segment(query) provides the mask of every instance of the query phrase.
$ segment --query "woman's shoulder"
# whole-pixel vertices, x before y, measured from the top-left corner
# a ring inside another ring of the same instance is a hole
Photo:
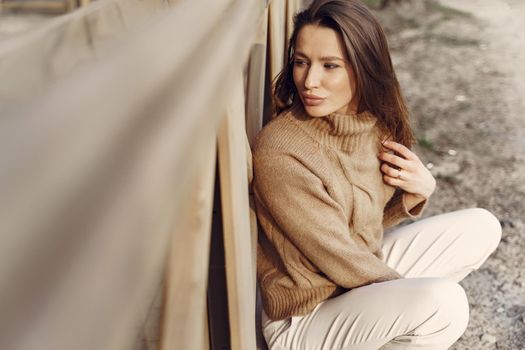
[[[285,111],[274,118],[264,126],[262,130],[257,134],[253,148],[253,154],[264,152],[295,153],[303,151],[309,151],[311,146],[309,138],[305,137],[304,133],[298,126],[295,121],[295,117],[291,111]]]
[[[290,112],[284,112],[270,120],[259,132],[256,137],[254,145],[254,152],[271,149],[278,148],[281,146],[283,140],[290,136],[290,134],[293,134],[293,126],[290,120]]]

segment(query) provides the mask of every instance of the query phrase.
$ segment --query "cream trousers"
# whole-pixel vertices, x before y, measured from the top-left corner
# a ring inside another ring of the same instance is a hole
[[[466,209],[424,219],[385,234],[383,249],[385,263],[401,273],[406,278],[373,284],[353,289],[339,296],[320,303],[312,312],[305,316],[295,316],[284,320],[270,321],[263,310],[262,317],[263,334],[270,350],[312,350],[447,349],[463,334],[469,320],[469,306],[464,290],[457,282],[479,267],[496,248],[501,238],[501,227],[498,220],[489,212],[483,209]]]

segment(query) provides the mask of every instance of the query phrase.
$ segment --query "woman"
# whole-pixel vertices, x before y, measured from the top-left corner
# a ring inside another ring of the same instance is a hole
[[[498,245],[501,229],[498,220],[485,209],[468,209],[428,218],[395,230],[383,236],[383,230],[405,219],[419,217],[435,186],[435,180],[416,155],[409,149],[413,139],[408,120],[408,113],[392,65],[384,32],[364,4],[355,0],[319,0],[295,17],[294,30],[289,45],[288,62],[276,81],[274,92],[276,116],[257,136],[254,151],[254,188],[258,218],[262,229],[258,245],[258,276],[264,309],[262,317],[263,333],[270,349],[446,349],[462,335],[468,322],[468,302],[464,292],[457,282],[482,264]]]

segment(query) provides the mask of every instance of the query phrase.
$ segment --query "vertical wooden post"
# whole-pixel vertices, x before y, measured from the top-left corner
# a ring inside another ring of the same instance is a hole
[[[64,1],[65,12],[71,12],[75,10],[79,5],[77,1],[78,0],[68,0]]]
[[[205,350],[209,349],[207,320],[206,293],[211,226],[211,222],[215,173],[216,148],[215,133],[210,132],[208,152],[200,167],[193,185],[192,194],[187,200],[184,220],[176,229],[179,233],[176,238],[172,240],[168,261],[166,275],[166,289],[161,341],[161,350],[173,350],[186,349]]]
[[[286,53],[289,38],[291,37],[293,30],[293,19],[294,15],[298,12],[301,6],[301,0],[287,0],[286,7],[286,21],[285,38],[286,36],[285,45],[285,51]]]
[[[208,317],[207,306],[205,306],[202,311],[203,313],[201,318],[202,322],[202,350],[210,350],[209,333]]]
[[[246,95],[246,126],[247,142],[246,147],[248,167],[248,176],[250,183],[253,176],[251,148],[256,135],[262,127],[263,121],[266,68],[266,58],[267,52],[266,50],[268,22],[268,9],[266,8],[262,17],[252,48],[250,56],[248,74],[248,81]],[[256,284],[256,260],[257,238],[257,223],[252,195],[250,191],[250,225],[252,249],[253,283],[254,287]]]
[[[249,62],[247,91],[246,94],[246,131],[249,142],[252,144],[254,137],[262,127],[263,113],[264,106],[266,55],[267,32],[268,26],[268,9],[266,8],[263,15],[251,50]]]
[[[284,62],[285,52],[286,24],[286,20],[285,18],[286,12],[285,8],[286,4],[285,0],[273,0],[269,7],[269,51],[270,55],[269,59],[270,69],[270,80],[273,80],[282,69]]]
[[[270,58],[270,77],[272,81],[282,69],[284,64],[286,64],[286,57],[288,41],[293,31],[293,18],[297,11],[303,7],[303,1],[299,0],[273,0],[269,7],[269,44],[270,48],[269,52]]]
[[[248,196],[248,181],[246,165],[246,139],[243,78],[241,69],[239,72],[239,77],[234,89],[231,102],[228,106],[224,118],[219,126],[218,139],[220,180],[223,218],[225,255],[231,342],[231,350],[245,350],[255,349],[256,345],[255,336],[255,292],[253,284],[252,256]]]

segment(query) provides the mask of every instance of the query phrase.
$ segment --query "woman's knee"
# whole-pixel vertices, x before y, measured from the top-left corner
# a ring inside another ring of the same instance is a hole
[[[395,337],[396,341],[406,341],[430,348],[446,349],[459,339],[466,329],[469,321],[469,304],[465,292],[462,287],[451,279],[443,278],[409,278],[402,280],[397,280],[396,286],[400,289],[396,291],[398,295],[402,292],[403,309],[402,315],[409,320],[408,326],[399,336]],[[406,329],[411,330],[406,333]]]
[[[429,303],[433,305],[435,314],[442,318],[445,323],[449,323],[462,332],[464,331],[467,325],[469,317],[469,303],[464,289],[457,283],[451,279],[443,278],[426,278],[422,279],[421,287],[418,292],[419,296],[415,298],[421,299],[423,303]]]
[[[472,232],[473,238],[477,243],[483,243],[490,255],[497,247],[501,239],[502,231],[501,224],[494,214],[487,210],[482,208],[473,208],[471,209],[466,209],[464,214],[468,215],[469,220],[472,224],[473,228]]]
[[[442,305],[446,305],[447,308],[450,308],[449,312],[455,316],[455,320],[466,327],[466,323],[468,323],[469,315],[469,305],[466,293],[462,286],[450,279],[438,279],[437,286],[433,292],[439,294]]]

